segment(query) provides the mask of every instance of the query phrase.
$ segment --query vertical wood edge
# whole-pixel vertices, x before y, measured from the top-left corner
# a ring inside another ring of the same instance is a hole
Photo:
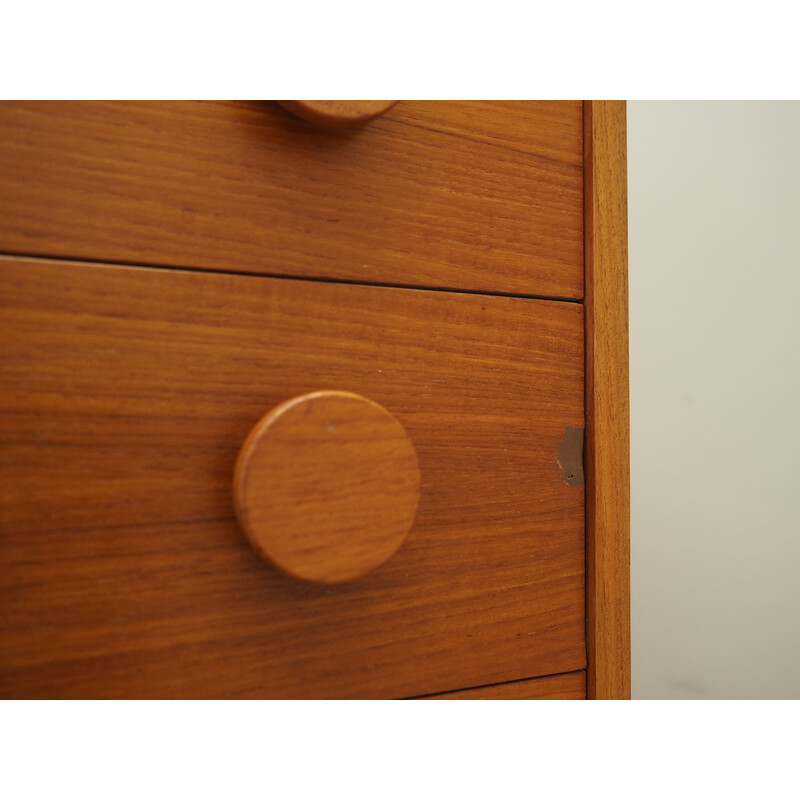
[[[588,699],[630,699],[630,505],[627,216],[627,172],[626,105],[624,101],[588,101],[584,103],[584,194],[586,368],[586,560],[587,690]]]

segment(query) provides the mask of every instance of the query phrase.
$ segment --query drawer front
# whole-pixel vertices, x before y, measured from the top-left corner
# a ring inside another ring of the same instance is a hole
[[[278,279],[1,258],[3,377],[0,387],[0,484],[3,494],[0,528],[0,694],[5,697],[405,697],[584,669],[584,488],[566,483],[556,458],[566,427],[583,427],[583,312],[581,304]],[[396,554],[364,578],[334,586],[318,586],[285,576],[258,557],[235,523],[231,487],[236,457],[250,429],[266,412],[288,398],[316,390],[344,390],[366,396],[391,412],[409,435],[417,452],[422,489],[415,525]]]
[[[463,690],[435,695],[420,699],[444,700],[587,700],[586,683],[586,675],[584,671],[579,671],[562,675],[550,676],[523,681],[512,682],[498,685]]]
[[[380,118],[355,131],[330,131],[294,117],[272,102],[32,102],[0,102],[0,252],[218,270],[578,299],[583,292],[583,205],[582,106],[581,102],[401,102]]]

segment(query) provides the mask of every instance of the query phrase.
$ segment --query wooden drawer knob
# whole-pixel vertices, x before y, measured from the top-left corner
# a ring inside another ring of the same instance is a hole
[[[323,391],[296,397],[277,406],[256,424],[241,449],[235,471],[234,500],[237,517],[249,541],[262,556],[289,575],[309,581],[328,584],[341,583],[363,576],[390,558],[400,546],[413,525],[419,499],[420,475],[416,452],[406,431],[385,408],[359,395],[340,391]]]
[[[379,117],[395,105],[399,101],[371,100],[285,100],[278,102],[288,111],[294,115],[313,123],[328,127],[347,127],[360,125]]]

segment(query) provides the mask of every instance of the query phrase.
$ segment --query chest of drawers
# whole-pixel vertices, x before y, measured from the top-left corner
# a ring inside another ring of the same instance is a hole
[[[625,697],[629,693],[626,246],[624,103],[403,103],[358,128],[332,130],[292,116],[276,103],[7,103],[0,105],[0,282],[3,344],[0,578],[0,694],[5,697],[353,697],[544,698]],[[356,403],[340,416],[334,403]]]

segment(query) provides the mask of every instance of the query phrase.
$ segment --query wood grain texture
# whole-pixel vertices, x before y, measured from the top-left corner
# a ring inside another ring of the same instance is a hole
[[[290,100],[278,101],[284,109],[301,118],[312,123],[330,127],[349,127],[361,125],[373,120],[384,114],[395,105],[398,101],[372,100],[314,100],[308,101]]]
[[[273,564],[295,578],[333,585],[360,578],[385,562],[397,551],[412,527],[419,501],[421,479],[416,452],[407,432],[387,410],[362,396],[340,391],[310,393],[286,401],[268,413],[251,431],[238,457],[234,477],[234,502],[237,519],[254,548]]]
[[[355,131],[326,131],[291,116],[273,102],[0,102],[0,253],[194,268],[579,299],[583,291],[582,111],[580,102],[401,102],[385,115]]]
[[[586,174],[586,349],[587,589],[588,691],[590,699],[622,699],[630,697],[630,528],[629,425],[626,108],[625,102],[587,102],[585,110]]]
[[[585,665],[584,489],[564,484],[556,459],[565,428],[583,424],[583,306],[571,303],[223,275],[0,258],[2,377],[0,381],[0,695],[6,697],[405,697],[584,669]],[[254,424],[276,404],[304,392],[344,387],[378,402],[395,416],[414,442],[423,479],[416,525],[402,547],[388,562],[360,580],[331,587],[298,582],[273,569],[255,554],[235,523],[230,483],[239,449]]]
[[[586,675],[583,670],[570,673],[496,685],[462,690],[419,698],[430,700],[587,700],[586,683]]]

